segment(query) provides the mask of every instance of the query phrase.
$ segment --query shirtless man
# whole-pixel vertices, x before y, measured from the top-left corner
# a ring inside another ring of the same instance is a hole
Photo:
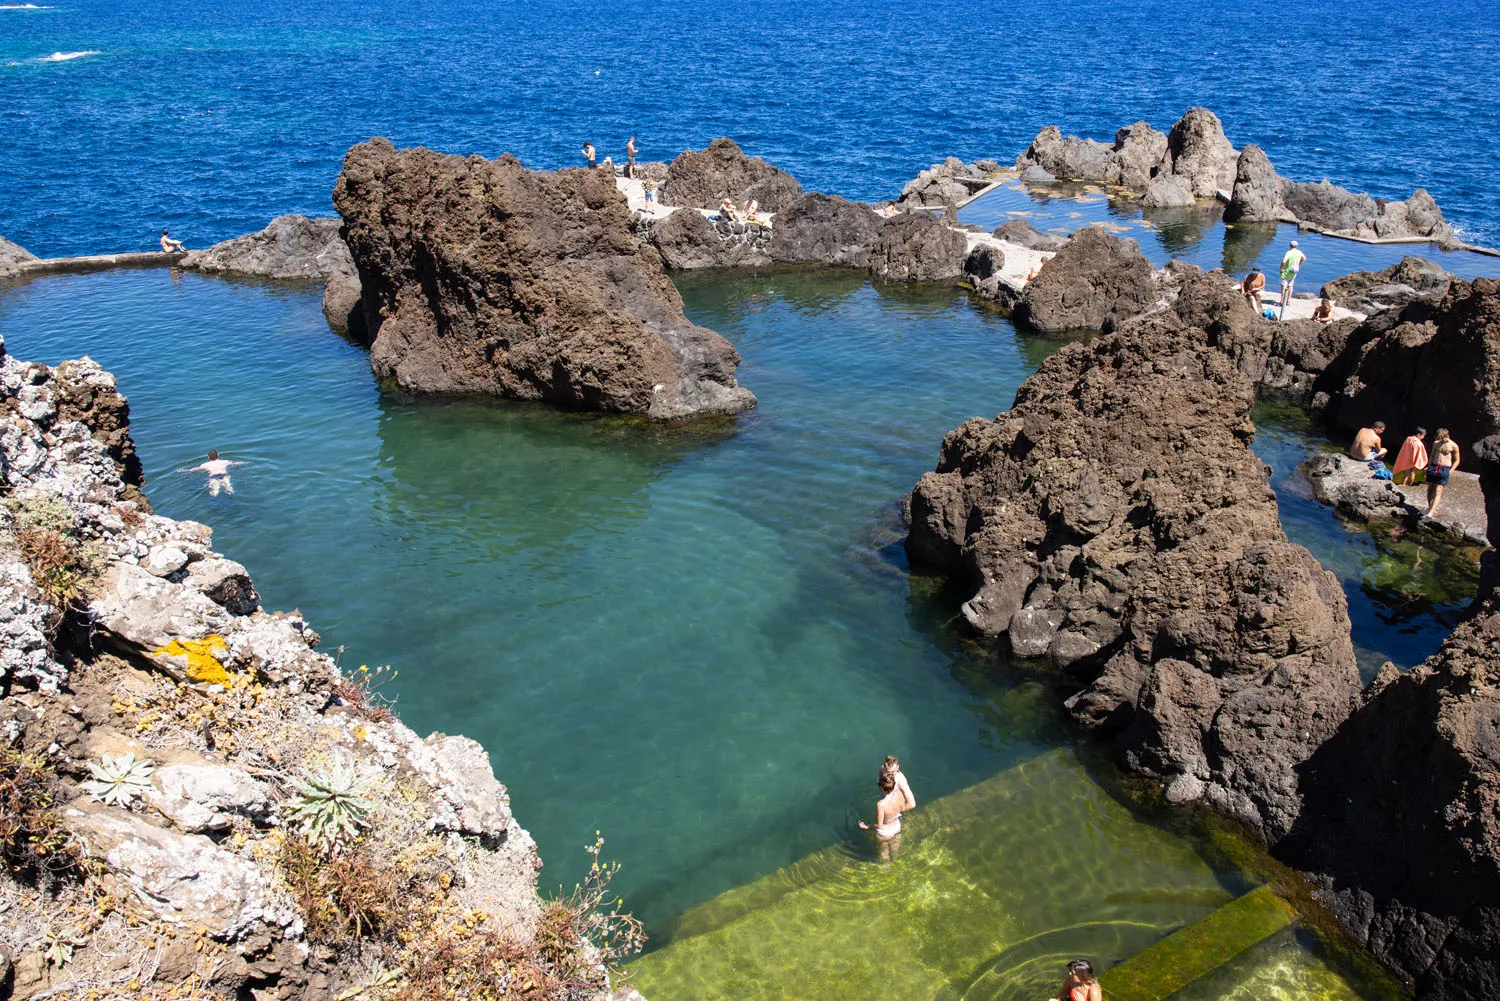
[[[220,459],[217,450],[209,449],[207,461],[197,466],[179,470],[179,472],[204,472],[208,474],[207,489],[210,496],[217,496],[222,492],[232,495],[234,491],[228,472],[229,467],[245,464],[243,462]]]
[[[1334,314],[1332,301],[1328,297],[1323,297],[1318,305],[1315,309],[1312,315],[1312,319],[1323,324],[1328,324],[1333,322]]]
[[[170,238],[168,230],[164,229],[161,234],[160,245],[163,253],[179,253],[184,252],[185,248],[181,242],[174,239]]]
[[[1447,429],[1438,427],[1435,435],[1429,463],[1426,470],[1428,489],[1428,507],[1426,517],[1431,518],[1435,516],[1440,505],[1444,489],[1449,482],[1452,473],[1458,469],[1460,461],[1460,448],[1451,438]]]
[[[1388,450],[1382,446],[1382,437],[1386,427],[1383,421],[1375,421],[1371,427],[1361,428],[1355,437],[1348,453],[1351,457],[1361,461],[1366,461],[1383,458]]]
[[[634,178],[635,174],[635,162],[637,149],[634,136],[631,136],[626,145],[627,159],[626,172],[625,176],[628,178]]]
[[[1246,300],[1255,310],[1258,316],[1264,311],[1261,296],[1266,286],[1265,275],[1259,266],[1253,268],[1242,281],[1241,290]]]

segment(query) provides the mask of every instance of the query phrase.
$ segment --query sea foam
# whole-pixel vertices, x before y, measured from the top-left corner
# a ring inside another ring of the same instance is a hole
[[[100,54],[100,50],[83,50],[85,51],[55,52],[45,57],[39,57],[37,61],[44,62],[61,62]]]

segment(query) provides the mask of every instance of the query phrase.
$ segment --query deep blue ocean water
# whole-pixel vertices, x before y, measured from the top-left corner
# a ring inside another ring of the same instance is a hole
[[[45,256],[151,248],[165,226],[193,247],[237,235],[283,212],[330,214],[330,191],[345,149],[375,134],[456,153],[514,153],[536,168],[574,163],[584,138],[617,157],[633,133],[646,159],[665,159],[724,134],[794,173],[809,188],[866,199],[890,198],[917,171],[948,154],[1011,160],[1046,123],[1102,139],[1138,117],[1164,129],[1195,103],[1216,109],[1234,143],[1260,143],[1283,174],[1400,198],[1425,185],[1468,239],[1500,245],[1500,202],[1492,178],[1500,153],[1500,32],[1489,0],[1420,4],[1360,0],[1318,7],[1267,7],[1220,0],[1190,5],[1147,3],[823,2],[505,2],[315,2],[282,4],[213,0],[192,4],[31,0],[47,9],[0,9],[0,233]]]

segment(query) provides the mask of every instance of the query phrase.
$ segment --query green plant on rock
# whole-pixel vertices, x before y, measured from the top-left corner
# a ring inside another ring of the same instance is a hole
[[[78,847],[57,816],[52,788],[56,778],[42,757],[0,746],[0,861],[12,872],[32,877],[75,870],[78,860]]]
[[[154,762],[149,759],[137,759],[132,751],[117,756],[105,751],[99,763],[89,763],[89,768],[95,778],[82,784],[83,790],[96,800],[107,805],[113,805],[128,809],[135,799],[143,796],[150,787],[149,777],[154,770]]]
[[[363,797],[367,788],[349,763],[337,762],[327,766],[304,770],[304,777],[295,783],[297,793],[292,799],[288,819],[296,822],[302,835],[310,842],[328,852],[342,840],[355,838],[369,823],[366,815],[375,807]]]
[[[61,620],[61,613],[85,599],[108,562],[97,543],[79,538],[74,512],[57,497],[37,495],[21,499],[10,499],[5,503],[12,516],[17,546],[36,586],[46,602],[58,610],[57,620]]]

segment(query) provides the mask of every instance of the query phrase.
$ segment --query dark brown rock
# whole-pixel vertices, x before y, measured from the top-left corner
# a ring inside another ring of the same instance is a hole
[[[662,200],[667,205],[715,209],[726,196],[737,206],[752,198],[758,201],[760,212],[781,213],[802,195],[801,186],[793,177],[757,157],[748,157],[732,139],[718,138],[702,151],[685,151],[674,160],[667,170]]]
[[[1428,192],[1419,188],[1406,202],[1377,200],[1364,193],[1352,193],[1325,180],[1317,183],[1288,183],[1283,189],[1285,204],[1300,222],[1337,234],[1367,239],[1429,239],[1444,245],[1455,245],[1456,238],[1451,226],[1443,220],[1441,211]]]
[[[880,236],[871,250],[869,268],[876,277],[890,281],[926,282],[952,279],[962,274],[967,250],[967,241],[964,234],[923,213],[903,213],[884,221]]]
[[[1067,704],[1075,721],[1114,735],[1126,766],[1161,779],[1171,800],[1205,800],[1274,839],[1286,831],[1299,811],[1294,769],[1348,715],[1359,688],[1342,590],[1303,548],[1287,543],[1262,465],[1248,449],[1253,386],[1226,354],[1208,345],[1205,331],[1162,324],[1063,348],[1024,383],[1011,410],[992,421],[973,419],[946,436],[938,469],[925,475],[910,497],[908,551],[914,563],[946,573],[971,590],[961,614],[979,633],[1000,636],[1019,626],[1010,643],[1016,655],[1043,656],[1082,688]]]
[[[1415,984],[1418,997],[1440,1001],[1481,1001],[1500,992],[1500,607],[1491,597],[1482,603],[1476,616],[1456,628],[1437,654],[1404,676],[1388,666],[1368,692],[1363,704],[1300,769],[1305,801],[1302,816],[1274,854],[1317,877],[1321,896],[1349,931],[1384,962]]]
[[[1088,227],[1075,233],[1058,253],[1044,264],[1035,279],[1026,286],[1014,315],[1016,322],[1038,331],[1052,333],[1083,329],[1108,330],[1118,323],[1151,307],[1160,298],[1152,267],[1140,253],[1137,243],[1110,235],[1098,227]]]
[[[1112,149],[1109,145],[1089,139],[1081,139],[1075,136],[1063,137],[1057,126],[1046,126],[1036,136],[1026,151],[1017,158],[1016,168],[1024,170],[1030,167],[1037,167],[1056,177],[1100,183],[1109,183],[1118,174],[1110,156]]]
[[[647,240],[659,251],[666,266],[674,270],[694,270],[710,268],[766,266],[772,262],[769,252],[770,230],[754,224],[742,224],[737,234],[729,224],[723,224],[723,231],[696,209],[682,208],[663,219],[649,224]]]
[[[360,305],[361,291],[359,277],[351,259],[340,263],[326,278],[322,303],[322,311],[331,328],[340,333],[361,341],[367,340],[366,320]]]
[[[58,421],[76,420],[87,425],[94,439],[106,447],[127,487],[140,488],[144,481],[142,467],[130,432],[128,401],[118,390],[114,377],[89,359],[64,361],[55,368],[54,396]],[[144,498],[136,489],[131,495],[144,505]]]
[[[1420,299],[1431,299],[1435,305],[1447,291],[1451,283],[1457,276],[1422,257],[1408,255],[1396,264],[1377,272],[1355,272],[1330,281],[1322,287],[1320,294],[1349,309],[1369,314],[1403,307]]]
[[[754,404],[754,397],[734,381],[738,353],[720,335],[685,321],[680,297],[662,268],[660,254],[636,240],[625,200],[606,172],[591,170],[529,171],[508,154],[498,160],[444,155],[423,149],[399,151],[381,138],[351,148],[334,190],[334,203],[345,222],[345,238],[358,270],[373,370],[410,391],[484,393],[665,418],[741,411]]]
[[[1111,182],[1128,188],[1143,189],[1164,169],[1167,162],[1168,137],[1143,121],[1138,121],[1130,126],[1118,130],[1110,157],[1112,168]]]
[[[776,217],[771,244],[771,256],[777,263],[807,263],[864,268],[870,265],[870,251],[880,236],[885,220],[866,204],[817,193],[808,193]]]
[[[1437,306],[1419,300],[1397,313],[1382,313],[1370,318],[1352,332],[1342,353],[1328,365],[1315,390],[1328,395],[1325,417],[1350,431],[1382,419],[1397,433],[1417,425],[1448,428],[1462,449],[1467,449],[1480,439],[1500,432],[1500,279],[1477,279],[1472,282],[1454,280]]]

